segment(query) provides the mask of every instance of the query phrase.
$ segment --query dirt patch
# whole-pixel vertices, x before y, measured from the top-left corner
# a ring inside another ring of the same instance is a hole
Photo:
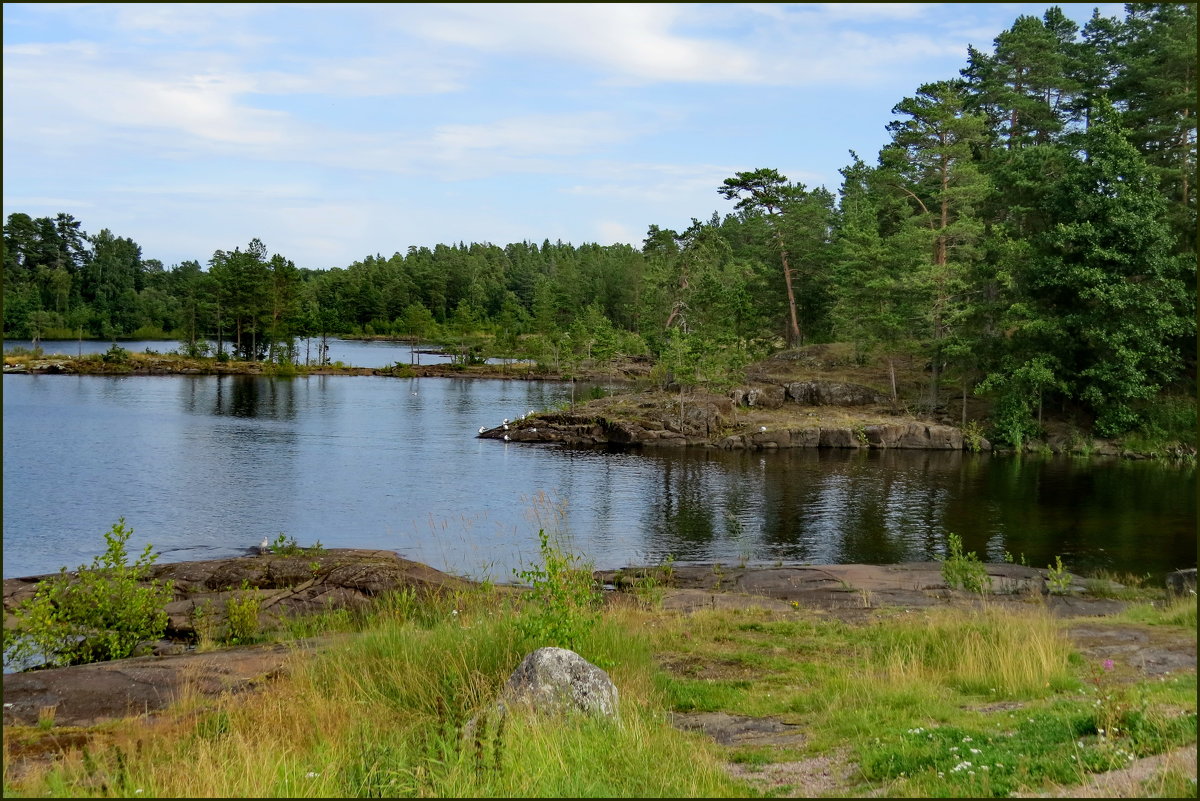
[[[786,723],[774,718],[764,718],[733,715],[722,712],[704,712],[700,713],[670,713],[669,718],[673,726],[684,731],[700,731],[722,746],[767,746],[779,748],[798,748],[804,741],[804,735],[798,725]]]
[[[836,797],[840,794],[848,796],[856,766],[842,753],[832,753],[812,757],[801,760],[755,765],[731,763],[726,766],[729,773],[733,778],[748,782],[766,794],[776,797]]]

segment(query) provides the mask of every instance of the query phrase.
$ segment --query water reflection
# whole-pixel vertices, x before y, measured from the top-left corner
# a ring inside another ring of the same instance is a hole
[[[4,575],[48,572],[89,561],[108,526],[124,516],[142,545],[149,541],[175,558],[197,558],[196,547],[213,556],[232,555],[278,532],[333,547],[382,547],[454,572],[478,574],[485,565],[502,580],[536,553],[538,523],[528,520],[526,499],[544,490],[566,501],[573,547],[603,568],[664,559],[735,562],[887,563],[943,556],[949,532],[962,536],[965,547],[997,562],[1007,553],[1044,567],[1058,555],[1078,570],[1105,568],[1159,573],[1195,565],[1195,468],[1142,462],[990,457],[939,451],[792,450],[779,452],[663,450],[617,452],[509,444],[476,439],[477,427],[569,401],[571,387],[549,382],[327,376],[287,379],[248,376],[138,377],[4,376]]]
[[[1084,570],[1149,564],[1161,548],[1180,565],[1195,564],[1195,499],[1174,489],[1192,480],[1194,469],[1135,463],[1033,458],[1000,458],[942,451],[867,451],[821,449],[763,453],[678,453],[647,455],[658,463],[654,472],[659,489],[644,511],[645,552],[660,560],[671,556],[684,561],[711,559],[715,553],[741,560],[829,563],[893,563],[931,560],[946,556],[949,533],[961,535],[965,547],[994,562],[1010,558],[1039,566],[1049,565],[1057,554]]]

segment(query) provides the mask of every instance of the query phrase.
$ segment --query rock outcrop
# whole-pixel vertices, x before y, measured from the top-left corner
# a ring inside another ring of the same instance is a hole
[[[224,625],[227,602],[233,597],[258,600],[260,627],[267,627],[286,617],[331,609],[366,607],[375,597],[392,590],[411,588],[420,593],[435,593],[465,588],[472,582],[440,572],[426,565],[407,560],[390,551],[357,549],[323,549],[295,555],[266,554],[207,561],[180,562],[154,565],[149,579],[173,582],[175,597],[166,607],[169,619],[165,637],[189,642],[199,636],[198,626],[218,633]],[[18,605],[35,594],[39,582],[49,576],[4,579],[4,605],[7,628],[13,621],[9,618]]]
[[[869,387],[849,383],[818,381],[789,382],[784,388],[788,399],[798,404],[812,406],[841,406],[845,407],[864,406],[880,403],[883,399],[879,394]]]

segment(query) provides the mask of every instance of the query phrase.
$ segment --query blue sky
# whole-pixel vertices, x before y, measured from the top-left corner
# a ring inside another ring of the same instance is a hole
[[[716,191],[736,171],[769,166],[806,185],[836,189],[851,149],[871,163],[886,140],[892,107],[924,82],[957,77],[969,43],[990,52],[993,39],[1021,14],[1041,15],[1052,4],[234,4],[5,4],[3,12],[3,215],[72,213],[91,234],[108,227],[168,266],[244,246],[255,237],[304,268],[343,267],[364,257],[444,242],[557,241],[641,244],[649,225],[676,228],[733,209]],[[1124,17],[1121,4],[1059,4],[1081,26],[1097,6],[1105,16]]]

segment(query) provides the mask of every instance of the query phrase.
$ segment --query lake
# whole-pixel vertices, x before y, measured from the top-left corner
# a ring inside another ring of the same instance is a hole
[[[331,339],[327,341],[329,363],[340,361],[348,366],[371,368],[389,367],[397,363],[410,364],[445,364],[452,362],[452,357],[442,352],[438,346],[430,343],[407,343],[381,340],[373,341]],[[114,343],[106,340],[42,340],[39,345],[45,355],[61,354],[68,356],[77,356],[106,353]],[[120,340],[116,344],[133,353],[173,353],[179,350],[181,343],[173,340]],[[299,339],[297,343],[297,358],[299,364],[318,364],[320,339]],[[34,346],[32,340],[5,340],[4,345],[5,351],[20,348],[30,350]],[[215,354],[217,341],[211,339],[208,344]],[[501,363],[499,359],[488,359],[488,363]],[[226,348],[232,347],[227,341]]]
[[[231,556],[281,532],[307,546],[383,548],[456,574],[505,580],[536,557],[538,528],[558,529],[571,548],[604,569],[673,558],[681,562],[895,563],[943,556],[951,531],[987,560],[1000,561],[1008,554],[1041,568],[1060,554],[1069,568],[1155,574],[1196,565],[1195,465],[1056,457],[998,457],[942,452],[814,449],[770,452],[584,450],[477,439],[477,428],[569,402],[570,384],[492,379],[315,376],[284,379],[244,376],[171,376],[137,377],[10,375],[3,378],[3,566],[5,578],[77,567],[103,551],[103,534],[122,516],[133,531],[131,555],[151,542],[164,562]]]

